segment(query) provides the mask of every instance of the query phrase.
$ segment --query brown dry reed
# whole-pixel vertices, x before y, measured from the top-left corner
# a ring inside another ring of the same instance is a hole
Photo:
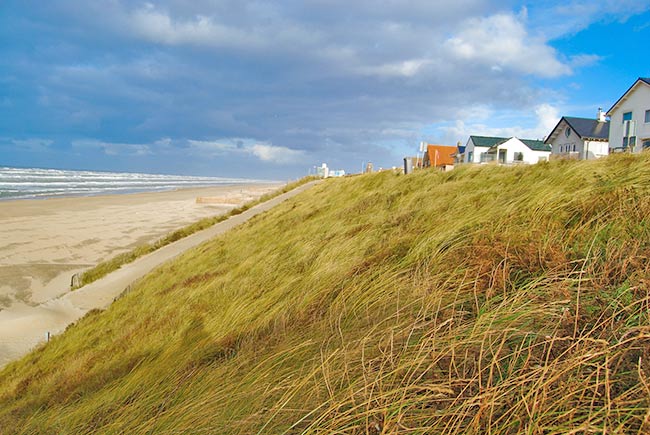
[[[0,431],[4,434],[536,434],[650,434],[650,155],[617,155],[594,162],[562,161],[515,167],[462,167],[448,173],[421,171],[406,176],[390,172],[329,180],[154,271],[105,311],[94,310],[64,333],[0,372]]]

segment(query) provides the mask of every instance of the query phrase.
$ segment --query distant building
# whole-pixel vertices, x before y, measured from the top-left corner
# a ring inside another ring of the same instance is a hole
[[[322,177],[322,178],[337,177],[342,177],[346,174],[344,170],[333,170],[329,169],[326,163],[323,163],[321,166],[316,168],[316,175]]]
[[[373,164],[372,162],[368,162],[366,165],[364,173],[372,173],[373,171]]]
[[[650,78],[638,78],[634,84],[629,88],[609,110],[606,114],[610,117],[609,140],[610,149],[614,152],[626,151],[635,152],[639,152],[646,148],[650,148]]]
[[[319,176],[323,178],[327,178],[329,175],[329,169],[326,163],[322,163],[321,167],[319,167],[316,169],[316,173],[318,177]]]
[[[424,155],[423,162],[424,167],[430,167],[442,169],[452,169],[455,162],[455,156],[457,152],[457,147],[452,146],[428,144],[427,143]]]
[[[496,162],[502,164],[512,164],[525,163],[532,164],[542,161],[548,161],[551,153],[551,147],[542,141],[527,139],[521,139],[514,137],[507,138],[499,137],[475,136],[470,136],[465,149],[464,158],[464,163],[481,163]]]
[[[457,144],[456,149],[457,150],[454,156],[454,159],[456,164],[461,163],[463,163],[465,154],[466,146],[462,146],[460,140]]]
[[[556,159],[569,159],[586,160],[599,158],[609,154],[609,132],[610,124],[606,119],[605,113],[599,108],[597,119],[592,119],[572,117],[562,117],[544,142],[552,147],[551,158]]]

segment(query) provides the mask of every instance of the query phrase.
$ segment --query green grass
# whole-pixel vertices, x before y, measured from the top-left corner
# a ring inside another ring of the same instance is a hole
[[[197,232],[208,228],[233,216],[240,214],[254,206],[294,189],[315,179],[315,177],[303,177],[302,179],[289,183],[282,187],[272,192],[263,195],[259,198],[234,208],[228,212],[218,215],[205,218],[174,231],[151,243],[141,245],[128,252],[120,254],[85,271],[81,274],[80,281],[80,285],[73,288],[73,290],[97,280],[144,255],[148,254],[167,245]]]
[[[423,170],[407,176],[387,172],[326,181],[222,236],[209,241],[150,274],[106,311],[94,310],[60,336],[0,372],[0,427],[5,433],[144,434],[390,434],[526,434],[649,433],[650,424],[650,156],[617,155],[598,161],[548,163],[522,167],[462,167],[446,174]]]

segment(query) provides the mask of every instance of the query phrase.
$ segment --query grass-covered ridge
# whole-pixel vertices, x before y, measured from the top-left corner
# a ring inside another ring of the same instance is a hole
[[[593,162],[555,162],[522,167],[464,167],[445,174],[425,170],[405,177],[388,172],[345,179],[328,180],[241,227],[190,252],[146,278],[105,312],[94,312],[43,347],[0,372],[0,428],[8,433],[214,434],[340,433],[487,434],[649,433],[650,373],[650,156],[623,155]]]

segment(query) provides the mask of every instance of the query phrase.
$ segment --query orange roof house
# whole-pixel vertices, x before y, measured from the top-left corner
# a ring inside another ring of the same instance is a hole
[[[424,167],[443,167],[449,165],[454,165],[455,159],[455,155],[457,152],[457,147],[452,146],[438,145],[427,144],[427,149],[424,155]]]

